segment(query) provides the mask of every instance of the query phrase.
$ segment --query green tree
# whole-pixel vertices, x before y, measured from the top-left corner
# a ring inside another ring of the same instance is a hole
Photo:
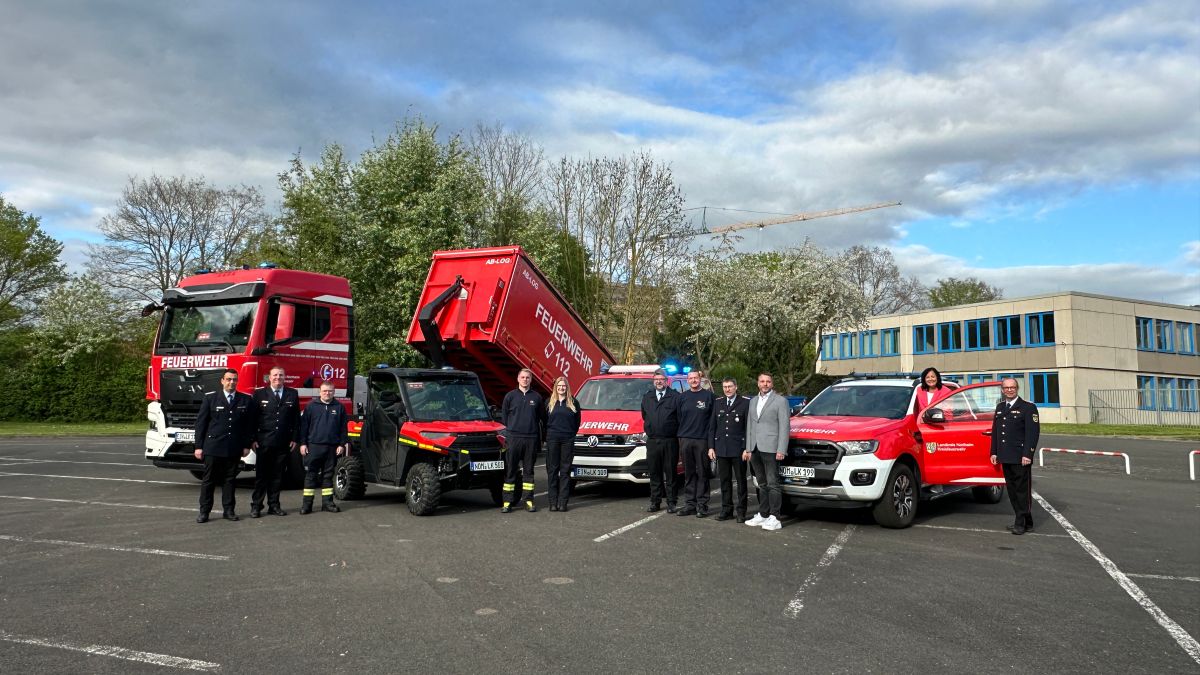
[[[29,316],[42,298],[65,279],[64,265],[58,260],[64,246],[41,230],[39,218],[25,213],[8,203],[0,195],[0,328],[12,325]]]
[[[940,308],[1003,299],[1003,291],[998,287],[989,285],[977,278],[971,277],[961,278],[950,277],[937,280],[936,284],[929,292],[929,297],[932,307]]]

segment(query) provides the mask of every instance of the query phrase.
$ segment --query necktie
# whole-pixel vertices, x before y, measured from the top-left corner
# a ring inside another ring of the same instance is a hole
[[[281,401],[281,390],[275,390],[275,394],[277,399],[277,401]]]
[[[727,398],[727,407],[732,407],[733,399],[731,398]]]
[[[663,394],[660,390],[657,394],[657,400],[660,401],[662,400]]]
[[[227,396],[227,400],[230,406],[231,405],[232,405],[233,400],[233,396],[232,394],[228,394]]]

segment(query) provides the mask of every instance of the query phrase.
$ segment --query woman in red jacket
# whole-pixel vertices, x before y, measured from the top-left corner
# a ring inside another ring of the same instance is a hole
[[[944,385],[939,371],[935,368],[930,367],[921,372],[920,383],[916,389],[916,399],[914,412],[918,413],[930,405],[928,404],[952,389]]]

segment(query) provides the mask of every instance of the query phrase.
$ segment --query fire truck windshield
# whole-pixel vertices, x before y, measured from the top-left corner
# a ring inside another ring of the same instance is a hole
[[[403,381],[408,415],[414,421],[488,421],[492,419],[483,397],[482,389],[476,380],[464,378],[452,379],[419,379]]]
[[[654,386],[651,378],[599,378],[586,381],[577,394],[580,404],[585,410],[624,411],[640,411],[641,399]]]
[[[161,354],[178,353],[199,353],[232,352],[244,347],[248,344],[258,305],[256,300],[251,302],[216,305],[168,305],[164,312],[156,352]]]
[[[906,415],[912,392],[912,386],[864,385],[835,385],[824,390],[800,412],[798,416],[837,416],[900,419]]]

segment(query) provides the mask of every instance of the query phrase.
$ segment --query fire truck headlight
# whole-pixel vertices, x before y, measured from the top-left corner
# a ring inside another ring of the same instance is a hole
[[[843,441],[839,444],[844,448],[847,455],[869,454],[875,452],[878,447],[878,441],[874,440],[867,440],[863,441]]]
[[[630,444],[639,445],[647,443],[647,435],[644,433],[637,433],[626,436],[626,442]]]

